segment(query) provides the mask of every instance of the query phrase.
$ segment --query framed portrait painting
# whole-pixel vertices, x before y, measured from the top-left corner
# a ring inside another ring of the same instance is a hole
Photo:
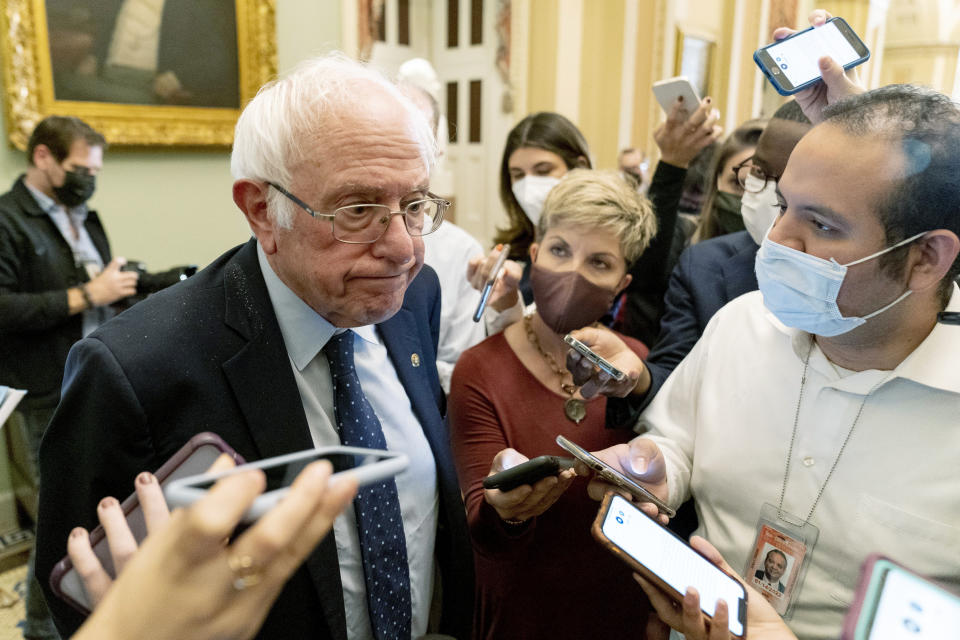
[[[3,81],[8,137],[13,146],[24,149],[30,132],[43,117],[53,114],[78,116],[102,132],[111,144],[129,146],[179,145],[188,146],[225,146],[231,144],[234,127],[241,108],[276,71],[275,0],[7,0],[3,3],[2,26]]]

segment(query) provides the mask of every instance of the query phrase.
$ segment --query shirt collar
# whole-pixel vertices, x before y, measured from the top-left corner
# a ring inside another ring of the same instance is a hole
[[[289,356],[298,370],[302,371],[333,336],[346,330],[337,328],[316,312],[289,288],[276,274],[269,263],[263,250],[258,241],[257,246],[258,260]],[[373,324],[351,328],[359,337],[370,343],[379,345],[380,341]]]
[[[41,191],[37,189],[24,180],[23,182],[34,198],[39,206],[45,213],[49,214],[61,211],[65,211],[73,216],[85,216],[87,209],[85,203],[69,209],[54,200]]]
[[[883,384],[900,377],[926,386],[960,394],[960,376],[957,376],[955,363],[960,357],[960,327],[937,323],[925,339],[892,371],[870,370],[856,373],[840,378],[820,349],[814,346],[810,358],[810,365],[834,381],[831,385],[841,390],[865,394],[884,376],[889,377]],[[793,351],[801,361],[805,359],[812,343],[810,333],[788,327],[782,323],[768,310],[764,309],[765,315],[776,328],[790,338]],[[954,282],[951,297],[945,311],[960,311],[960,287]]]

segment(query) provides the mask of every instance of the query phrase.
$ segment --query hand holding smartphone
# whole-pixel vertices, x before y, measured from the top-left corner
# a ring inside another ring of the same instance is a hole
[[[227,453],[239,465],[246,461],[216,434],[205,432],[193,437],[153,474],[162,486],[177,479],[206,471],[222,453]],[[83,614],[89,614],[94,606],[69,556],[65,556],[56,565],[50,575],[50,586],[55,594]],[[127,524],[138,546],[146,537],[148,532],[143,511],[135,491],[120,504],[126,518]],[[103,526],[99,525],[89,533],[89,541],[98,560],[111,579],[117,578],[113,560]]]
[[[723,571],[677,536],[621,496],[611,492],[605,496],[592,529],[593,536],[611,552],[677,602],[681,604],[689,586],[699,591],[701,611],[710,620],[715,614],[717,601],[721,599],[726,602],[729,610],[728,625],[729,632],[740,639],[746,636],[747,595],[745,587],[737,580]]]
[[[676,511],[647,489],[629,478],[618,470],[604,462],[587,451],[559,434],[556,439],[557,444],[570,453],[577,459],[596,472],[599,477],[618,488],[625,491],[638,500],[655,504],[662,515],[672,518],[676,515]]]
[[[831,18],[823,25],[806,29],[757,50],[754,54],[754,61],[778,92],[782,95],[792,95],[816,84],[821,78],[818,59],[828,55],[846,70],[868,61],[870,54],[869,50],[860,38],[842,18]]]
[[[540,456],[487,477],[483,481],[483,488],[488,489],[498,489],[503,492],[507,492],[524,485],[532,485],[544,478],[558,475],[561,471],[572,468],[575,464],[573,459],[554,456]]]
[[[564,338],[565,342],[578,353],[585,357],[589,361],[618,382],[622,381],[627,377],[625,373],[615,367],[608,361],[595,352],[582,342],[578,340],[568,333]]]

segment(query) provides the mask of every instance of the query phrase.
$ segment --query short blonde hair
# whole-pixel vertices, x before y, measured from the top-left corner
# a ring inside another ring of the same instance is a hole
[[[657,232],[656,218],[650,202],[633,188],[618,172],[582,169],[576,169],[569,172],[549,192],[537,228],[537,242],[540,242],[550,228],[563,224],[610,230],[620,241],[620,247],[628,267],[640,257]]]

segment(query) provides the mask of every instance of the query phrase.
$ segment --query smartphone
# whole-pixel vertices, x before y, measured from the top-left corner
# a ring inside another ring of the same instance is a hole
[[[226,453],[239,465],[246,461],[218,436],[208,431],[194,436],[153,474],[163,486],[178,479],[206,471],[221,454]],[[83,614],[88,615],[92,609],[92,604],[84,588],[82,580],[75,570],[68,555],[56,564],[50,576],[50,585],[54,593]],[[147,536],[145,519],[135,491],[120,504],[128,525],[138,544]],[[90,543],[99,561],[111,578],[117,577],[103,527],[99,525],[90,532]]]
[[[479,322],[482,317],[493,287],[503,268],[508,256],[510,248],[510,244],[503,244],[501,247],[501,252],[491,271],[490,275],[482,290],[480,300],[472,318],[474,322]]]
[[[616,469],[607,464],[584,449],[559,434],[556,438],[557,444],[592,469],[604,480],[617,487],[626,491],[638,500],[655,504],[661,513],[670,518],[676,516],[676,511],[670,507],[647,489],[632,480]]]
[[[870,56],[869,50],[860,38],[842,18],[832,18],[820,27],[812,27],[759,49],[754,54],[754,60],[780,95],[791,95],[807,88],[819,81],[821,76],[817,60],[828,55],[847,70],[868,60]]]
[[[578,340],[568,333],[563,339],[568,345],[618,382],[626,379],[626,374],[612,365],[609,361],[600,356],[584,343]]]
[[[243,465],[217,473],[206,473],[180,478],[164,487],[164,494],[170,507],[188,506],[204,496],[219,479],[252,469],[261,469],[266,475],[266,487],[264,493],[258,496],[241,520],[247,523],[256,521],[286,496],[293,481],[306,466],[317,460],[325,459],[331,461],[335,473],[351,471],[362,486],[390,478],[407,468],[410,459],[404,453],[381,450],[341,446],[328,446],[282,455]]]
[[[690,115],[700,106],[700,99],[693,85],[685,75],[657,81],[651,86],[657,100],[667,115],[679,97],[683,96],[683,103]]]
[[[729,616],[728,629],[735,637],[745,637],[747,594],[742,584],[719,568],[677,536],[621,496],[611,492],[606,495],[591,530],[596,539],[635,570],[680,603],[689,587],[694,587],[699,592],[701,609],[706,616],[712,619],[717,601],[722,598],[728,605]]]
[[[488,489],[498,489],[505,492],[523,485],[531,485],[548,476],[556,476],[562,471],[573,467],[575,463],[573,459],[554,456],[540,456],[487,477],[483,481],[483,488]]]
[[[930,640],[954,637],[960,627],[960,596],[945,589],[881,555],[873,554],[864,563],[854,603],[847,615],[841,640]]]

